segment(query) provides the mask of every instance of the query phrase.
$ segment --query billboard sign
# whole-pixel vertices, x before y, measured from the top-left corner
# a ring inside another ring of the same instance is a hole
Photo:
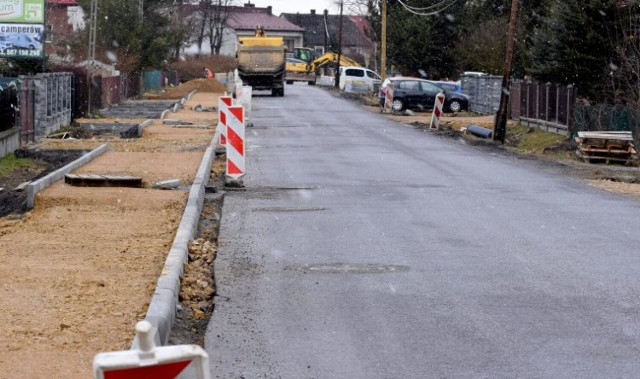
[[[45,0],[0,0],[0,23],[27,23],[44,24]]]
[[[0,58],[42,58],[44,55],[44,47],[43,43],[44,29],[44,25],[28,24],[8,24],[0,23]]]

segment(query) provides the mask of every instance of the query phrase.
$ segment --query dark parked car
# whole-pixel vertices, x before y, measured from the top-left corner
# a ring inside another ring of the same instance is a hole
[[[444,112],[458,112],[468,109],[469,99],[466,95],[450,91],[439,86],[430,81],[422,79],[409,77],[396,77],[386,79],[381,88],[379,94],[380,106],[384,105],[386,90],[388,83],[393,83],[394,90],[392,107],[394,111],[400,111],[407,108],[418,109],[432,109],[434,105],[437,94],[443,91],[445,95]]]

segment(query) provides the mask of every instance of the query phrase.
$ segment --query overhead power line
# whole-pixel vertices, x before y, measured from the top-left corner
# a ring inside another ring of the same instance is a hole
[[[449,8],[455,4],[458,0],[443,0],[433,5],[426,7],[413,7],[408,5],[401,0],[397,0],[405,9],[411,13],[421,16],[430,16],[435,15]]]

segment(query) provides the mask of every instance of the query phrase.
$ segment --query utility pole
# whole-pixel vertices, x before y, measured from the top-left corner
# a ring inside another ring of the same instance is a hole
[[[87,75],[88,97],[87,95],[88,102],[87,113],[91,116],[92,106],[92,96],[93,74],[95,59],[96,38],[97,28],[97,9],[98,7],[97,0],[91,0],[89,20],[90,24],[89,31],[89,42],[87,58]]]
[[[386,43],[387,35],[387,0],[382,0],[381,15],[381,68],[380,66],[382,82],[386,79],[386,55],[387,47]]]
[[[507,117],[510,93],[510,74],[513,54],[515,33],[518,10],[518,0],[512,0],[509,30],[508,32],[507,51],[505,59],[505,64],[502,83],[502,90],[500,100],[500,105],[496,117],[493,136],[493,141],[499,141],[504,145],[506,134],[506,129]]]
[[[335,77],[335,87],[339,89],[340,75],[340,64],[342,53],[342,40],[343,18],[343,0],[341,0],[340,3],[339,27],[338,46],[338,54],[337,69]]]

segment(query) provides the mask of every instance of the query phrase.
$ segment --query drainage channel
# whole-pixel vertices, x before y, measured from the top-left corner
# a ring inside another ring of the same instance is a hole
[[[224,199],[225,171],[226,155],[216,154],[210,175],[208,187],[206,189],[195,239],[189,244],[189,262],[185,266],[180,288],[180,294],[175,317],[169,338],[168,345],[194,344],[204,346],[204,337],[208,324],[213,312],[213,303],[216,287],[214,273],[214,265],[217,249],[222,207]]]

